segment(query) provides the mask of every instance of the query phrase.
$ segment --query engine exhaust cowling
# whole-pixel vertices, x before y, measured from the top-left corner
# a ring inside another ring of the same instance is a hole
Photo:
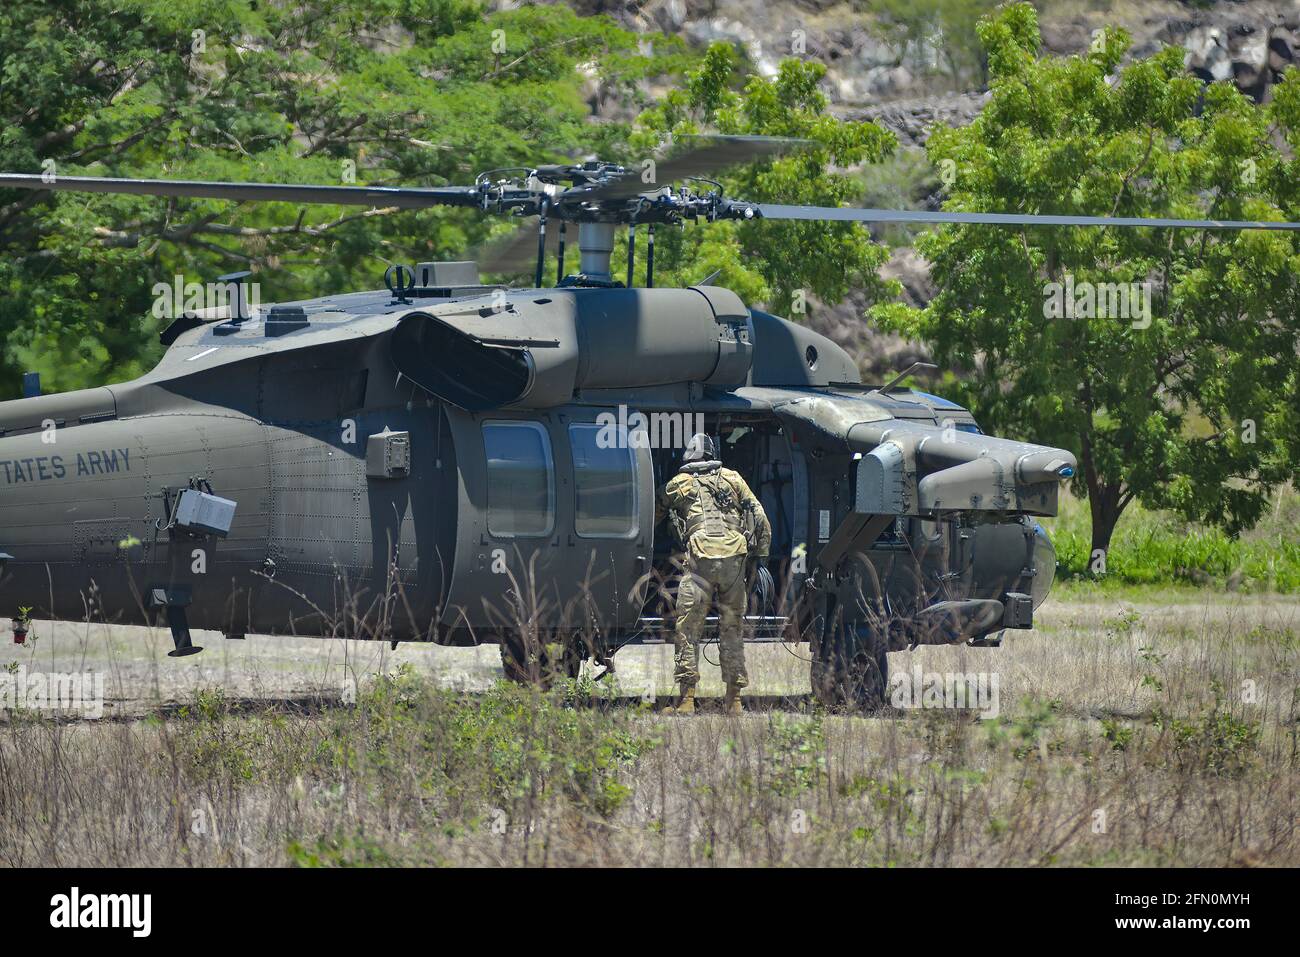
[[[485,411],[502,407],[547,408],[563,404],[581,389],[634,388],[694,382],[731,387],[745,382],[752,360],[752,340],[748,310],[734,293],[714,286],[684,289],[563,289],[530,291],[526,297],[481,297],[432,309],[412,311],[400,319],[391,339],[391,356],[400,373],[429,392],[467,411]]]

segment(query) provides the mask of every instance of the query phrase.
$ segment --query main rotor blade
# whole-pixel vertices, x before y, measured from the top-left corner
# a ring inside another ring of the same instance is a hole
[[[657,163],[653,170],[653,179],[649,182],[643,181],[643,171],[635,168],[620,179],[583,193],[583,199],[602,200],[628,198],[644,192],[650,192],[685,178],[712,176],[729,167],[778,155],[810,145],[811,141],[805,139],[743,135],[725,136],[689,136],[690,148],[679,155]]]
[[[185,180],[163,180],[62,176],[51,177],[48,182],[39,174],[0,173],[0,189],[4,188],[206,198],[236,201],[269,201],[374,207],[395,206],[406,209],[416,209],[440,205],[474,206],[479,204],[479,191],[472,187],[417,188],[403,187],[329,186],[298,184],[233,183]]]
[[[1169,227],[1177,228],[1299,230],[1300,223],[1290,222],[1097,216],[913,211],[880,209],[816,207],[810,206],[759,204],[760,217],[769,219],[932,224],[960,224],[1074,226]]]

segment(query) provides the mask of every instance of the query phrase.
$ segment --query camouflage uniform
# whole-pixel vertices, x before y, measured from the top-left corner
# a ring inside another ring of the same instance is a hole
[[[766,559],[770,548],[771,528],[760,502],[740,475],[716,461],[689,462],[661,490],[658,501],[658,518],[671,515],[684,560],[678,559],[684,570],[677,590],[675,636],[675,680],[684,688],[693,688],[698,681],[697,646],[714,594],[718,598],[720,658],[724,681],[736,690],[747,685],[742,629],[747,593],[745,567],[749,558]]]

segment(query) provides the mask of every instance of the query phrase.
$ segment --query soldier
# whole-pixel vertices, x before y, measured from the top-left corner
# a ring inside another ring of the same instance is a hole
[[[702,433],[694,435],[686,447],[680,472],[663,486],[658,499],[657,522],[666,514],[672,519],[683,566],[676,603],[674,679],[679,687],[679,698],[670,711],[677,714],[694,714],[695,689],[698,682],[697,646],[713,597],[717,595],[720,621],[719,638],[721,666],[726,687],[725,709],[728,714],[741,714],[740,690],[748,684],[744,659],[742,624],[747,598],[747,565],[767,560],[771,537],[770,524],[761,504],[739,473],[721,466],[712,438]]]

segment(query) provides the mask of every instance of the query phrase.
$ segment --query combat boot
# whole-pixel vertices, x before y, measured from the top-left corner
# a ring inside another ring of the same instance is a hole
[[[663,713],[677,715],[690,715],[695,713],[695,702],[696,686],[692,684],[685,684],[681,686],[681,693],[676,703],[665,708]]]
[[[739,716],[743,714],[743,710],[740,697],[742,686],[737,683],[729,683],[727,686],[723,706],[724,715]]]

